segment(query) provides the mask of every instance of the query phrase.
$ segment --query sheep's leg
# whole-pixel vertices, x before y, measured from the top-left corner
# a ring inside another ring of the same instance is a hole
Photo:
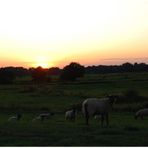
[[[75,118],[70,118],[70,120],[71,122],[75,122]]]
[[[109,117],[107,112],[106,117],[106,124],[108,128],[109,122]]]
[[[90,124],[89,123],[89,116],[87,104],[85,104],[84,107],[85,113],[86,125]]]
[[[87,114],[86,119],[86,125],[89,125],[89,116]]]
[[[103,127],[104,118],[104,114],[101,114],[101,126]]]
[[[89,125],[89,114],[87,112],[85,115],[86,125]]]

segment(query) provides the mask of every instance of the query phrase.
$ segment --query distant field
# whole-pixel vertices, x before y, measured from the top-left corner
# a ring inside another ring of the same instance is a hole
[[[148,98],[148,73],[126,73],[122,74],[115,74],[85,75],[85,77],[80,79],[75,82],[69,82],[65,83],[57,82],[55,77],[53,82],[46,85],[34,85],[29,83],[29,78],[18,78],[15,84],[11,85],[0,85],[0,137],[0,145],[3,146],[132,146],[148,146],[148,117],[143,121],[134,119],[134,115],[135,111],[148,105],[148,100],[141,100],[137,102],[116,103],[113,112],[110,116],[110,128],[101,128],[100,123],[92,119],[91,125],[88,127],[84,124],[84,120],[80,110],[82,101],[89,97],[103,97],[108,94],[124,94],[126,91],[133,90],[138,93],[139,96],[143,96],[144,98]],[[65,111],[74,105],[79,107],[78,120],[74,123],[65,121],[64,116]],[[50,119],[42,124],[40,121],[32,122],[33,117],[40,113],[50,111],[56,114]],[[19,111],[23,113],[22,121],[7,123],[7,118]]]

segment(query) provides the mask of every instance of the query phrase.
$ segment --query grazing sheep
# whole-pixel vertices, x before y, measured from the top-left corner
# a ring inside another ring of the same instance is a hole
[[[86,121],[86,125],[90,124],[89,123],[89,119],[91,116],[100,115],[101,115],[101,124],[103,127],[104,117],[105,115],[107,127],[109,125],[109,121],[108,116],[109,113],[112,108],[114,101],[115,103],[115,98],[118,96],[109,96],[106,98],[99,99],[95,98],[89,98],[84,101],[82,105],[82,111],[85,117]]]
[[[44,113],[40,114],[31,121],[39,120],[44,121],[44,120],[49,118],[52,114],[53,116],[53,113]]]
[[[22,114],[18,113],[18,114],[15,115],[17,116],[11,116],[8,120],[8,121],[17,120],[15,121],[20,121],[21,117],[22,119]]]
[[[141,109],[138,111],[137,111],[135,115],[135,119],[138,119],[139,116],[142,120],[144,116],[148,116],[148,108],[144,108],[146,109]]]
[[[73,110],[66,111],[65,115],[65,119],[68,120],[75,121],[76,115],[76,110],[75,109],[71,109]]]

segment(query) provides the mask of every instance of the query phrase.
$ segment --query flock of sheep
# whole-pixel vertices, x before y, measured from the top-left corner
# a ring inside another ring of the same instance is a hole
[[[41,114],[40,114],[33,119],[32,121],[40,120],[43,121],[46,119],[48,119],[51,115],[52,117],[53,113],[43,113]],[[12,116],[8,118],[8,121],[14,121],[12,120],[19,121],[20,121],[22,117],[22,114],[18,113],[14,116]]]
[[[90,117],[94,117],[95,119],[99,119],[100,115],[101,117],[101,125],[102,127],[104,123],[104,119],[106,122],[106,126],[110,125],[109,124],[109,113],[113,107],[114,102],[115,102],[118,97],[118,96],[109,95],[108,97],[100,99],[94,98],[89,98],[85,100],[82,104],[82,111],[86,121],[86,125],[90,124],[89,123],[89,119]],[[142,120],[144,116],[148,116],[148,108],[143,108],[145,109],[141,109],[135,113],[135,118],[136,120],[139,116]],[[66,119],[75,120],[76,115],[76,111],[73,109],[74,110],[70,110],[66,112],[65,117]]]
[[[101,124],[103,127],[104,123],[104,119],[106,122],[106,126],[110,125],[109,124],[109,113],[111,110],[115,101],[115,100],[119,97],[114,95],[110,95],[105,98],[100,99],[94,98],[89,98],[85,100],[84,101],[82,104],[82,112],[84,116],[86,122],[86,126],[87,124],[88,126],[90,117],[95,117],[96,119],[100,117],[101,117]],[[65,112],[65,119],[68,120],[75,121],[76,117],[76,109],[74,108]],[[43,121],[47,119],[54,114],[52,113],[42,113],[35,117],[32,121],[39,120]],[[147,108],[139,110],[135,114],[135,118],[136,120],[139,116],[142,120],[143,118],[143,117],[148,115],[148,108]],[[22,114],[19,113],[14,116],[12,116],[7,120],[10,121],[14,120],[18,121],[22,118]]]

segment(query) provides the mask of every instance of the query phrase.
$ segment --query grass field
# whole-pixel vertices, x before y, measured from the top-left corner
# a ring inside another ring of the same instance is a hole
[[[141,100],[137,102],[133,102],[119,103],[115,104],[114,110],[110,115],[110,126],[107,128],[101,128],[100,123],[101,122],[91,119],[89,127],[85,125],[84,119],[80,111],[78,112],[78,116],[75,123],[64,120],[64,112],[74,105],[81,106],[82,101],[89,97],[102,97],[108,94],[124,94],[126,91],[131,90],[137,91],[140,96],[148,97],[148,73],[125,73],[123,74],[111,74],[91,75],[87,75],[75,82],[60,83],[56,81],[47,85],[34,85],[26,83],[26,79],[17,79],[16,83],[12,85],[0,85],[0,145],[3,146],[148,146],[148,117],[143,120],[135,120],[134,115],[135,111],[147,105],[148,100]],[[38,121],[32,122],[33,118],[40,113],[51,111],[56,114],[45,122]],[[12,115],[19,111],[23,113],[23,119],[19,122],[7,122],[8,118]]]

